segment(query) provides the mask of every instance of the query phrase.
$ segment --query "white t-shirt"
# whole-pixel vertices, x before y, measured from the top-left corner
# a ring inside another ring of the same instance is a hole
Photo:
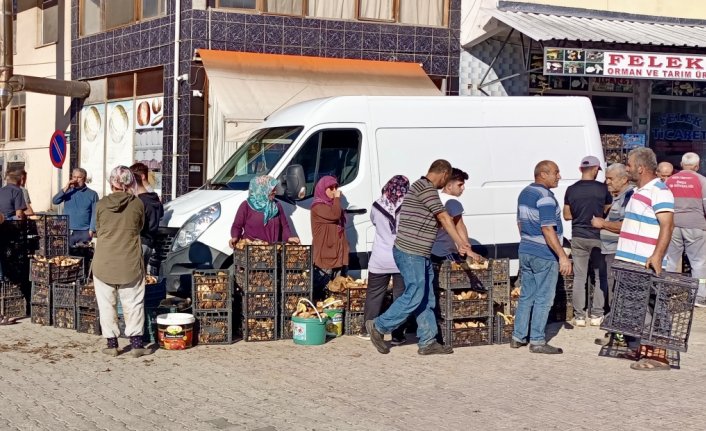
[[[434,244],[432,248],[432,254],[436,256],[443,257],[457,252],[456,245],[446,230],[440,227]],[[464,214],[464,208],[456,196],[440,192],[439,197],[451,219]]]

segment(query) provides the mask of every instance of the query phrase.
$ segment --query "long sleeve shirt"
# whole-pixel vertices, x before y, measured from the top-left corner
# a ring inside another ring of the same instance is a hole
[[[96,205],[98,201],[98,196],[96,192],[85,186],[82,189],[72,188],[67,192],[60,190],[52,199],[53,204],[58,205],[64,203],[63,215],[64,214],[69,216],[69,228],[72,230],[89,230],[95,232],[96,228],[95,222],[96,218]]]
[[[233,222],[231,229],[231,238],[238,240],[242,239],[259,240],[269,243],[273,243],[285,241],[292,237],[291,230],[288,221],[281,204],[277,201],[278,214],[264,225],[264,214],[251,208],[246,200],[239,207]]]
[[[343,266],[347,266],[349,262],[349,245],[346,237],[345,232],[339,232],[339,224],[343,209],[341,208],[340,198],[336,197],[331,206],[323,204],[316,205],[311,208],[311,221],[313,241],[313,255],[314,263],[318,268],[327,269],[339,268]]]

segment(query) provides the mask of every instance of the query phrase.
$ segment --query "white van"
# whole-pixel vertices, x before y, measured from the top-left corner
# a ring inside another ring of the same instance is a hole
[[[516,260],[519,236],[516,224],[516,202],[521,189],[533,181],[533,168],[540,160],[549,159],[558,163],[563,178],[554,192],[562,205],[565,188],[580,178],[579,161],[588,154],[603,159],[600,137],[590,100],[582,97],[391,97],[346,96],[313,100],[285,108],[271,115],[205,186],[166,204],[158,257],[162,259],[160,275],[167,277],[168,291],[191,289],[185,283],[193,268],[225,268],[231,264],[232,256],[228,243],[232,221],[239,206],[246,198],[249,180],[257,175],[268,174],[283,181],[283,205],[293,227],[304,244],[311,244],[310,209],[315,182],[324,175],[334,175],[339,179],[348,219],[346,232],[351,251],[350,271],[365,271],[374,233],[368,212],[386,182],[394,175],[401,174],[414,181],[426,173],[433,160],[442,158],[471,175],[461,199],[466,211],[464,215],[475,248],[489,258],[511,257]],[[298,195],[303,185],[306,190],[302,200]],[[564,228],[570,239],[570,224]]]

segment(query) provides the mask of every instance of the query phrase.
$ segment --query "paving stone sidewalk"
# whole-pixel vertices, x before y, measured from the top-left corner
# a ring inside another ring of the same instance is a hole
[[[559,324],[551,326],[552,344],[565,348],[565,355],[549,356],[530,354],[527,349],[511,350],[508,345],[459,348],[450,356],[424,357],[417,355],[414,343],[392,349],[389,355],[379,355],[369,342],[353,337],[341,337],[322,346],[296,346],[290,341],[258,343],[238,342],[229,346],[201,346],[182,352],[159,351],[148,357],[135,359],[126,354],[113,359],[98,352],[104,340],[72,331],[33,325],[26,320],[17,325],[0,327],[0,430],[267,430],[473,430],[477,429],[572,430],[613,430],[706,429],[704,402],[706,398],[706,310],[698,309],[695,314],[689,352],[682,355],[681,369],[664,372],[641,372],[629,370],[630,361],[600,357],[592,339],[603,334],[596,328],[576,328]]]

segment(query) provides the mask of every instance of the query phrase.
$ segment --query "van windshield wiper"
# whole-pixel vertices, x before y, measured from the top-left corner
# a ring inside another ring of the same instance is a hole
[[[210,181],[206,184],[205,184],[207,189],[231,189],[231,188],[227,182],[210,182]]]

